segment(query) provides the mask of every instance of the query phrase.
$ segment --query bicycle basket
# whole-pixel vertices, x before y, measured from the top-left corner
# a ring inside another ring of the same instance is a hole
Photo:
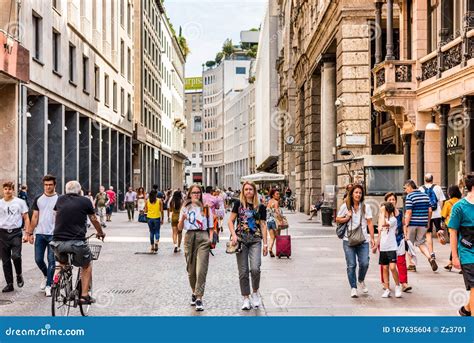
[[[98,260],[102,246],[103,245],[95,244],[89,244],[89,247],[91,251],[93,261],[94,260]]]

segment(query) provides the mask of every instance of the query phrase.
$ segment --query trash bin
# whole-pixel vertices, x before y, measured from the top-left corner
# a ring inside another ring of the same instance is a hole
[[[322,207],[321,210],[321,217],[322,225],[325,226],[332,226],[333,216],[333,209],[330,207]]]

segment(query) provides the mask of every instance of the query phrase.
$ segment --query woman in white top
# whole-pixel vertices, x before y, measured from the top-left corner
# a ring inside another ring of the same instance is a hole
[[[385,202],[381,207],[379,212],[378,229],[379,227],[378,244],[373,247],[373,253],[376,253],[377,249],[377,245],[380,245],[379,263],[383,268],[384,293],[382,295],[383,298],[388,298],[391,294],[389,283],[389,269],[396,284],[395,289],[395,297],[400,298],[402,293],[402,289],[400,285],[397,267],[397,254],[398,246],[396,237],[396,233],[398,224],[395,214],[395,208],[393,204],[389,202]]]
[[[337,224],[348,223],[348,230],[356,230],[360,227],[365,237],[365,242],[351,247],[347,234],[347,230],[343,242],[343,247],[345,255],[347,267],[347,274],[351,289],[351,297],[358,298],[357,287],[357,282],[363,293],[369,293],[365,283],[365,277],[367,273],[369,265],[369,244],[373,248],[375,244],[374,239],[374,229],[372,221],[372,214],[370,206],[364,205],[364,188],[360,185],[354,185],[345,199],[337,215],[336,220]],[[359,264],[358,276],[356,275],[357,263]],[[367,234],[367,226],[369,230]]]
[[[199,185],[192,185],[189,189],[186,201],[181,209],[178,226],[179,231],[186,230],[184,241],[184,249],[187,267],[189,281],[192,291],[191,306],[195,306],[196,311],[204,311],[202,300],[204,292],[208,267],[210,248],[210,242],[208,228],[212,227],[213,219],[213,215],[209,208],[203,206],[202,192]]]

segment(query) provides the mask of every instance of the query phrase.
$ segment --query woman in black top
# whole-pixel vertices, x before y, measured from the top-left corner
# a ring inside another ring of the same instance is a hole
[[[266,207],[259,202],[255,184],[248,182],[242,184],[242,189],[239,200],[235,202],[228,223],[234,245],[240,242],[241,246],[241,251],[236,254],[239,274],[241,293],[244,299],[242,310],[251,310],[250,297],[250,279],[249,274],[251,274],[253,291],[252,296],[252,304],[254,308],[260,307],[261,301],[258,292],[260,281],[260,272],[262,248],[262,239],[263,241],[263,256],[266,256],[268,252],[266,218]],[[237,225],[234,224],[237,219]]]

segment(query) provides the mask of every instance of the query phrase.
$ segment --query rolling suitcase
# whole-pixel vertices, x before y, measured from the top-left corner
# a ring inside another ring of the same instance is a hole
[[[283,256],[290,258],[291,254],[291,236],[287,234],[288,235],[281,235],[276,237],[276,255],[279,259]],[[288,229],[287,232],[288,234]]]

